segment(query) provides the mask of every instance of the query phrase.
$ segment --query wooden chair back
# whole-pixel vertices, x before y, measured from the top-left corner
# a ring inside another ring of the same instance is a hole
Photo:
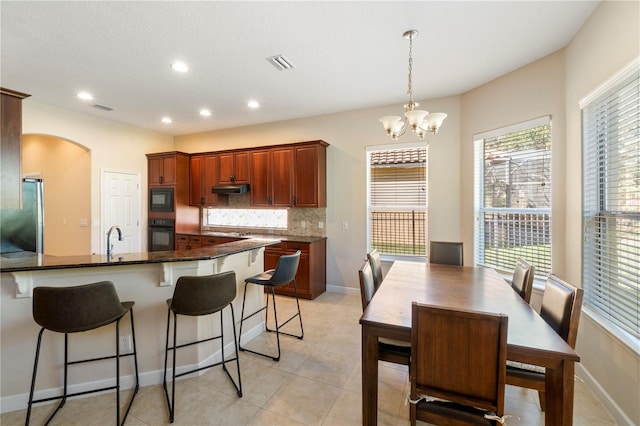
[[[410,375],[411,385],[411,398],[415,400],[420,394],[494,412],[498,416],[503,416],[504,404],[508,316],[500,314],[454,310],[412,302],[412,346]],[[447,423],[429,408],[429,403],[411,405],[411,423],[415,424],[415,418],[432,423],[439,424]]]
[[[370,264],[372,270],[375,289],[377,290],[382,282],[383,278],[382,267],[380,255],[379,251],[376,248],[367,253],[367,258]]]
[[[530,302],[532,291],[534,275],[534,267],[524,260],[519,259],[515,265],[513,276],[511,283],[512,288],[528,303]]]
[[[360,290],[362,306],[363,311],[365,310],[376,291],[372,269],[369,261],[365,261],[361,268],[358,272],[359,274]]]
[[[573,349],[575,347],[583,297],[583,290],[575,287],[562,280],[551,273],[547,280],[543,296],[540,315]]]
[[[570,285],[551,273],[547,280],[543,296],[540,316],[574,349],[576,341],[583,297],[583,290]],[[539,402],[542,410],[545,410],[545,389],[546,377],[544,368],[511,362],[507,367],[507,384],[537,390],[539,394]]]
[[[442,264],[463,266],[463,242],[430,241],[429,258],[429,262],[435,264]]]

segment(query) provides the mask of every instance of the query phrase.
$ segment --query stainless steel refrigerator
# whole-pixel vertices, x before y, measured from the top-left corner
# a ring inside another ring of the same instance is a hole
[[[44,224],[43,213],[43,183],[41,179],[24,178],[22,183],[23,187],[22,199],[23,203],[22,209],[0,209],[0,254],[4,257],[13,257],[34,255],[38,253],[43,254],[43,230]]]

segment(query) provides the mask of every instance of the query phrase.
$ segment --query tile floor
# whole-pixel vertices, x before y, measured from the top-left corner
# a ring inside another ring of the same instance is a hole
[[[305,334],[303,341],[286,336],[281,339],[283,354],[279,363],[247,353],[241,353],[241,369],[244,395],[240,399],[219,366],[200,376],[179,380],[176,391],[175,425],[361,425],[361,394],[360,327],[358,322],[361,312],[360,296],[326,293],[313,301],[301,301]],[[408,407],[403,404],[409,389],[407,369],[392,364],[380,363],[379,402],[379,425],[409,425]],[[115,396],[111,394],[69,401],[55,418],[54,425],[100,425],[113,423]],[[127,420],[128,425],[163,425],[169,422],[162,386],[141,387]],[[509,425],[544,425],[544,415],[539,409],[536,392],[507,386],[506,399],[506,413],[516,416],[507,420]],[[574,425],[615,425],[611,416],[583,383],[576,381],[574,411]],[[4,426],[24,424],[25,410],[1,414],[0,423]],[[32,413],[32,424],[42,424],[54,405],[35,407]],[[293,306],[292,299],[281,296],[278,300],[281,319]],[[255,338],[250,345],[274,348],[271,334]]]

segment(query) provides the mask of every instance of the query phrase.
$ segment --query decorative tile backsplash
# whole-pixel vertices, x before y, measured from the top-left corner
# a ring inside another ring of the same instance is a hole
[[[213,208],[208,210],[207,217],[207,221],[210,225],[226,227],[261,228],[287,229],[287,223],[288,211],[285,209],[250,209],[228,208]]]
[[[265,233],[277,235],[326,236],[326,208],[294,208],[272,209],[251,208],[250,203],[250,193],[229,196],[229,203],[228,207],[205,209],[204,214],[208,216],[211,225],[204,225],[205,229],[214,231],[231,232],[248,232]],[[206,220],[202,222],[207,224]]]

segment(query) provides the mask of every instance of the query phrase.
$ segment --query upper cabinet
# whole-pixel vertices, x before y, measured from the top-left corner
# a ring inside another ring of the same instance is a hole
[[[204,206],[202,207],[215,206],[218,204],[218,195],[211,192],[212,187],[218,183],[219,163],[219,159],[217,155],[209,154],[197,154],[190,157],[190,204],[194,206]]]
[[[0,88],[0,139],[0,208],[5,209],[9,208],[13,209],[17,209],[21,208],[21,193],[22,189],[21,178],[21,146],[22,124],[22,100],[30,95],[3,88]]]
[[[294,148],[290,147],[279,147],[273,148],[251,151],[251,183],[250,187],[251,201],[251,206],[268,207],[288,207],[293,205],[294,173]]]
[[[227,205],[228,199],[226,195],[221,196],[211,193],[211,189],[214,185],[249,184],[250,206],[258,207],[326,207],[326,151],[328,144],[323,141],[313,141],[253,148],[249,150],[212,152],[191,154],[190,165],[190,205],[205,207]],[[172,169],[163,162],[163,157],[170,157],[171,153],[161,154],[155,154],[153,160],[158,162],[152,166],[152,156],[149,157],[150,185],[159,185],[161,175],[166,185],[167,179],[165,169]]]
[[[250,169],[249,165],[250,161],[250,151],[231,151],[229,152],[223,152],[218,154],[219,162],[218,184],[243,184],[250,183]]]
[[[328,143],[321,141],[316,141],[304,144],[295,147],[294,156],[295,163],[294,194],[293,205],[296,207],[326,207],[326,150]]]
[[[177,178],[177,167],[178,155],[181,153],[171,152],[172,153],[151,154],[147,154],[148,160],[148,186],[171,186],[176,184]]]
[[[323,140],[303,143],[269,147],[257,150],[251,152],[251,205],[258,207],[326,207],[326,149],[328,145]]]

